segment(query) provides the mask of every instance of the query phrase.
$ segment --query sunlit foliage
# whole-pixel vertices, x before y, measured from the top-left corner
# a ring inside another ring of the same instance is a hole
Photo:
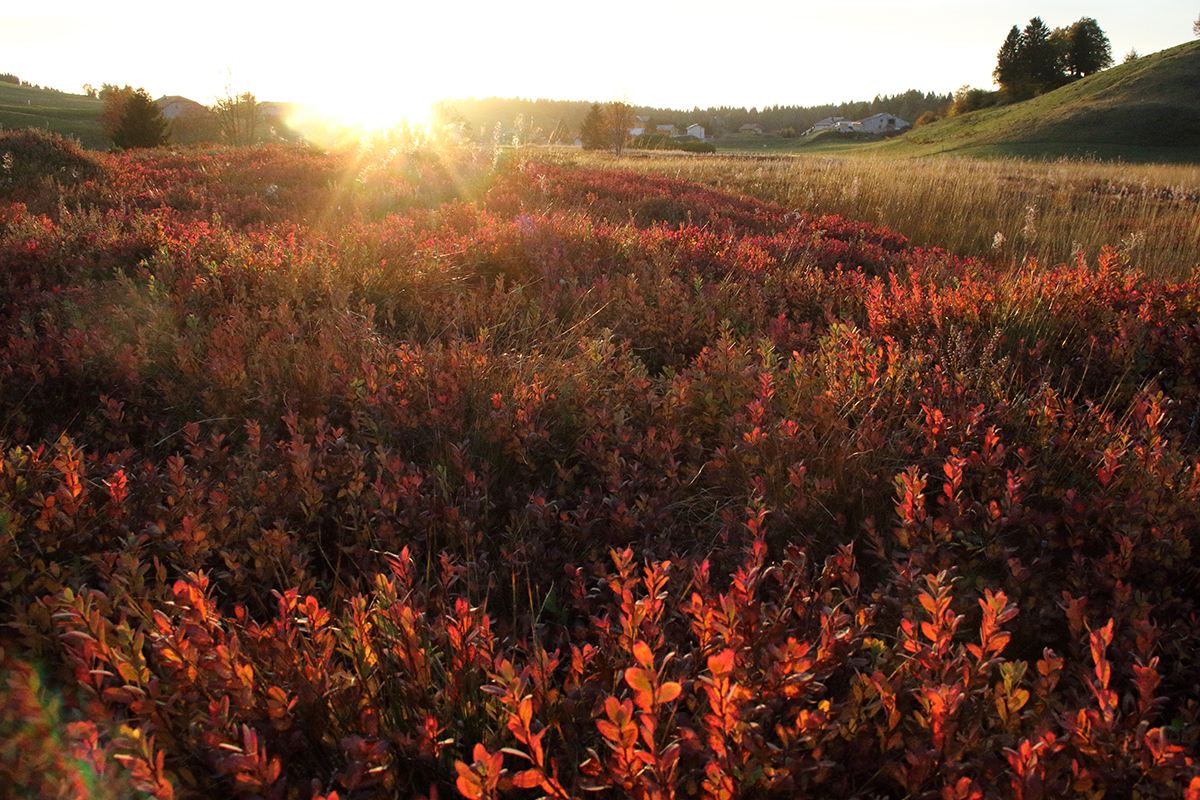
[[[0,634],[0,769],[32,794],[113,797],[586,797],[929,797],[1198,796],[1195,611],[1200,283],[1145,279],[1111,249],[1094,259],[1005,270],[912,245],[900,234],[869,224],[782,207],[683,181],[471,153],[399,148],[335,156],[288,146],[95,157],[68,182],[51,178],[81,155],[67,143],[3,136],[0,155],[39,152],[45,180],[0,183],[0,590],[6,622]]]

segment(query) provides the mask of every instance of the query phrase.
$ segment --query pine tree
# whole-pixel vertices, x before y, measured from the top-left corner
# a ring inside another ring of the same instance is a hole
[[[1059,61],[1059,54],[1051,39],[1051,31],[1039,17],[1034,17],[1028,24],[1022,33],[1019,59],[1024,77],[1030,84],[1035,93],[1041,93],[1056,88],[1064,83],[1065,79]]]
[[[110,135],[116,147],[123,150],[137,148],[146,148],[157,147],[168,143],[170,124],[145,89],[140,88],[123,94],[116,125]]]
[[[581,137],[583,149],[594,150],[606,148],[607,144],[604,128],[605,124],[605,116],[603,107],[598,103],[593,103],[587,112],[581,126]]]
[[[997,65],[993,73],[993,78],[1003,91],[1010,93],[1021,80],[1021,65],[1020,60],[1022,39],[1020,29],[1015,24],[1010,30],[997,56]]]

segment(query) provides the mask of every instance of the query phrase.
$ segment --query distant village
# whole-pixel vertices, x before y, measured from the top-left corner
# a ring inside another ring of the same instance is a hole
[[[871,115],[856,121],[842,116],[829,116],[818,121],[806,130],[791,135],[808,136],[827,131],[850,134],[884,134],[900,132],[912,127],[911,123],[894,114],[885,112]],[[208,109],[199,103],[180,96],[164,96],[155,101],[164,116],[174,122],[177,135],[193,129],[196,134],[206,134]],[[651,117],[639,115],[632,118],[632,123],[627,129],[629,137],[660,136],[678,140],[711,141],[715,139],[702,124],[694,123],[685,127],[673,124],[654,124]],[[286,118],[294,111],[293,104],[261,103],[261,111],[266,125],[282,133]],[[582,146],[582,134],[576,129],[567,136],[534,135],[527,141]],[[767,131],[760,123],[747,123],[739,127],[736,132],[743,135],[763,135],[773,131]],[[520,131],[506,128],[496,133],[501,139],[506,140],[522,135]]]
[[[913,126],[894,114],[873,114],[867,118],[853,122],[842,116],[829,116],[817,122],[799,136],[807,136],[824,131],[835,131],[841,133],[892,133],[904,130]],[[640,136],[644,133],[663,133],[667,136],[686,136],[698,139],[704,139],[704,125],[689,125],[685,132],[680,133],[674,125],[656,125],[651,132],[646,126],[650,119],[646,116],[637,116],[636,120],[643,125],[628,128],[630,136]],[[762,134],[767,132],[756,122],[749,122],[738,129],[738,133]]]
[[[911,123],[891,113],[878,113],[856,121],[840,116],[832,116],[822,119],[798,135],[808,136],[827,131],[842,133],[882,134],[901,132],[911,127]],[[634,116],[634,123],[627,130],[630,137],[639,137],[647,135],[660,135],[676,139],[692,139],[710,142],[714,137],[706,135],[705,126],[696,123],[690,124],[684,129],[672,124],[651,125],[651,116]],[[767,133],[759,123],[746,123],[737,130],[738,134],[761,135]],[[582,137],[577,131],[572,140],[576,146],[582,146]]]

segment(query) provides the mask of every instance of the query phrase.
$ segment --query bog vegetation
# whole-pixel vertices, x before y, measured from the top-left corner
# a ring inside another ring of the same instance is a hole
[[[1187,269],[1141,271],[1120,243],[1067,260],[1002,262],[921,246],[877,222],[819,211],[802,196],[772,202],[674,177],[392,145],[337,156],[289,146],[93,155],[55,138],[25,131],[0,137],[0,656],[0,755],[5,783],[30,795],[277,798],[490,797],[1200,797],[1197,590],[1200,283]]]

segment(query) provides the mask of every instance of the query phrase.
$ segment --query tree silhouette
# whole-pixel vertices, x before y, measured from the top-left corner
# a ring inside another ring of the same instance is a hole
[[[1020,60],[1022,40],[1019,26],[1013,25],[997,55],[997,65],[993,73],[993,79],[1005,90],[1011,92],[1011,89],[1022,79],[1022,66]]]
[[[601,149],[606,146],[604,131],[604,108],[598,103],[593,103],[587,112],[581,125],[581,139],[583,148],[587,150],[594,150]]]
[[[1035,93],[1041,93],[1057,87],[1063,83],[1063,75],[1059,62],[1059,54],[1051,39],[1051,31],[1039,17],[1034,17],[1028,24],[1022,33],[1022,41],[1020,49],[1020,61],[1025,79],[1029,81]]]
[[[170,123],[144,88],[134,89],[130,86],[118,87],[105,83],[100,93],[105,102],[105,109],[101,116],[101,124],[117,148],[124,150],[128,149],[157,147],[169,142]]]
[[[1039,17],[1032,18],[1022,32],[1013,25],[997,55],[997,65],[992,75],[1008,99],[1021,100],[1057,88],[1072,79],[1083,77],[1111,66],[1113,61],[1109,39],[1094,18],[1083,17],[1068,28],[1058,28],[1051,32]]]
[[[226,87],[226,94],[217,100],[211,109],[218,121],[222,137],[229,145],[238,146],[256,143],[267,133],[263,112],[263,104],[248,90],[237,95],[230,87]]]
[[[629,130],[634,123],[633,108],[623,101],[614,101],[606,107],[604,117],[604,130],[608,145],[612,147],[616,156],[620,157],[630,136]]]
[[[1113,64],[1113,60],[1110,41],[1095,19],[1088,17],[1083,17],[1071,26],[1067,33],[1067,47],[1064,66],[1068,74],[1076,78],[1092,74],[1107,68]]]

